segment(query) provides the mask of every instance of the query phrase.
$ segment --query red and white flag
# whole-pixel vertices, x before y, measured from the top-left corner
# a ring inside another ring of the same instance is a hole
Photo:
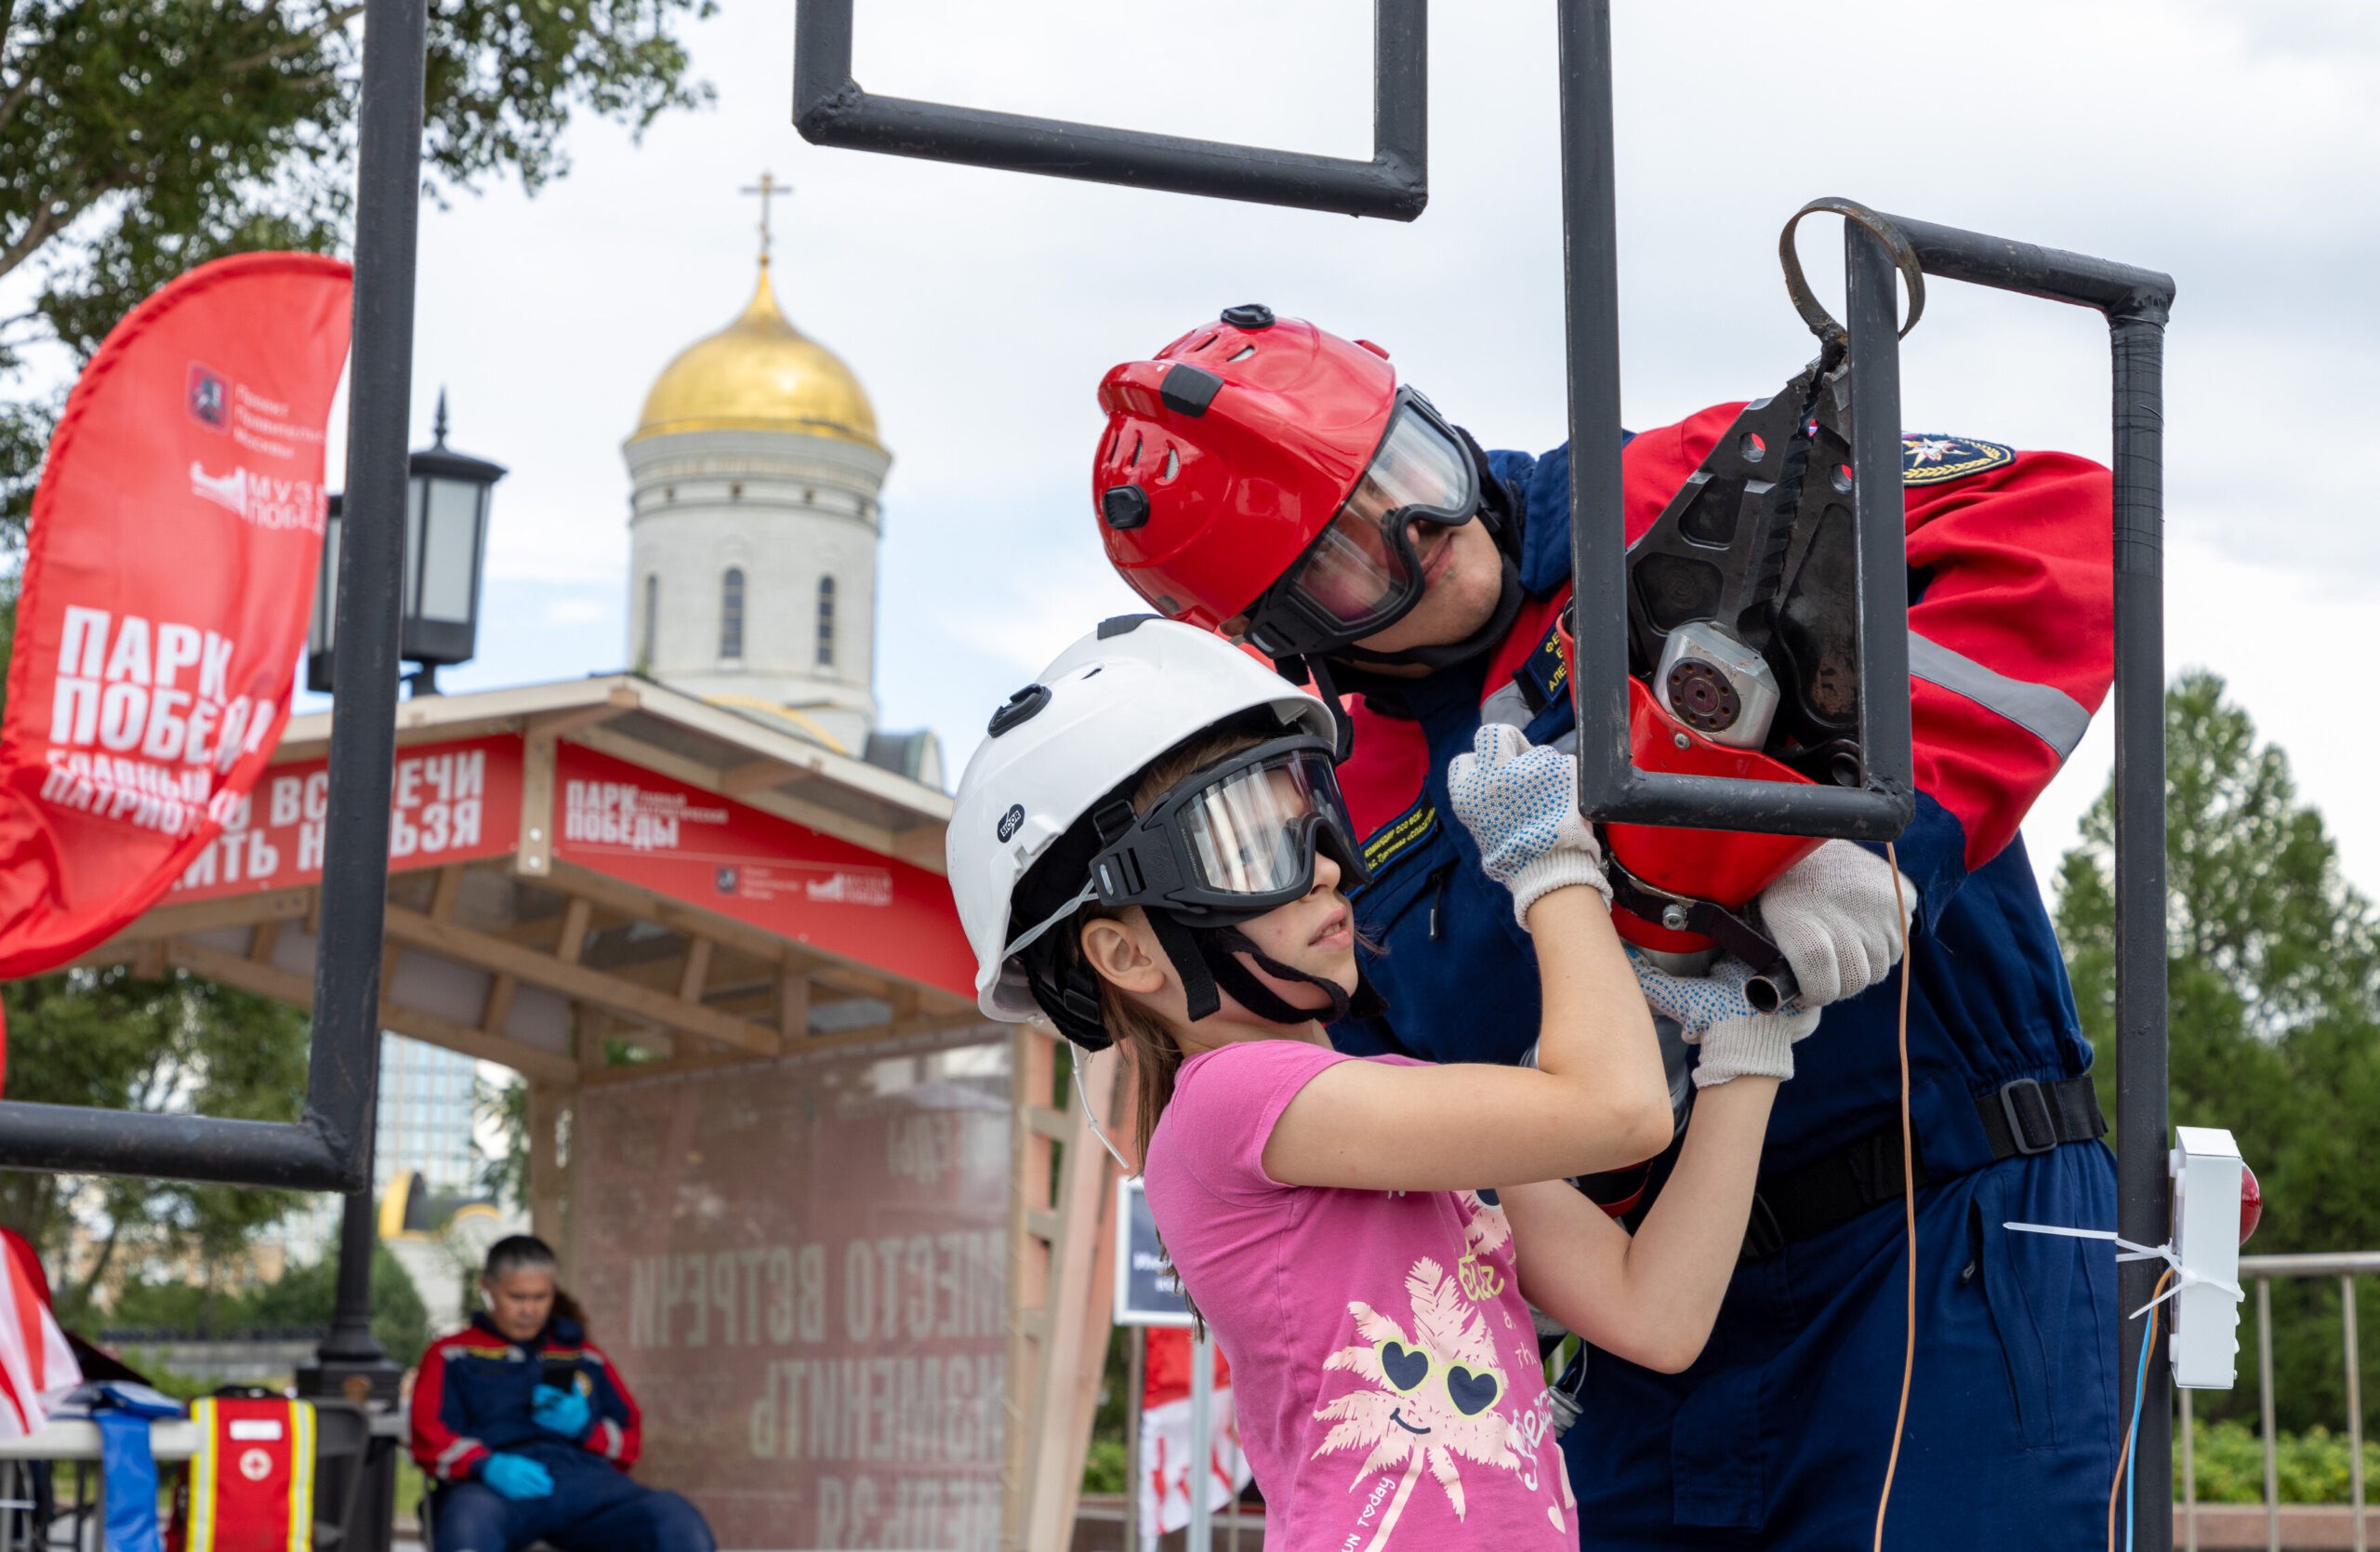
[[[262,772],[286,719],[296,661],[303,646],[324,525],[324,427],[349,344],[350,271],[346,263],[315,254],[258,253],[221,259],[180,276],[136,307],[111,332],[72,389],[33,499],[0,742],[0,980],[50,970],[106,938],[155,902],[225,825]]]
[[[13,1230],[0,1229],[0,1439],[21,1437],[42,1427],[47,1403],[82,1382],[79,1363],[52,1314],[46,1280],[32,1245]]]
[[[1215,1373],[1210,1406],[1210,1437],[1202,1453],[1192,1442],[1190,1389],[1194,1349],[1189,1330],[1180,1327],[1147,1327],[1136,1492],[1142,1536],[1147,1541],[1189,1524],[1193,1476],[1205,1481],[1210,1512],[1223,1511],[1251,1479],[1251,1471],[1240,1448],[1229,1368],[1219,1347],[1213,1348]]]

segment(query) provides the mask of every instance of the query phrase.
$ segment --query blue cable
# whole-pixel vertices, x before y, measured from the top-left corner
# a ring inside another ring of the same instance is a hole
[[[2135,1519],[2134,1509],[2134,1485],[2137,1458],[2137,1436],[2144,1405],[2147,1372],[2155,1328],[2153,1316],[2145,1329],[2139,1361],[2136,1367],[2135,1399],[2126,1444],[2124,1496],[2125,1520],[2124,1552],[2133,1552]]]

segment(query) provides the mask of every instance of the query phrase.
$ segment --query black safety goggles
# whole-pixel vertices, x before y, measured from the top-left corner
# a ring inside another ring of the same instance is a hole
[[[1337,784],[1329,741],[1300,733],[1250,748],[1186,777],[1140,816],[1122,800],[1095,816],[1103,845],[1091,863],[1089,893],[1109,907],[1136,905],[1202,913],[1220,921],[1243,921],[1305,896],[1314,886],[1316,850],[1327,851],[1340,866],[1344,888],[1356,888],[1369,879]]]
[[[1276,658],[1328,652],[1386,629],[1417,604],[1426,586],[1411,529],[1417,522],[1450,528],[1470,522],[1480,507],[1479,473],[1463,441],[1418,392],[1401,388],[1381,444],[1352,493],[1313,543],[1250,610],[1249,642]]]

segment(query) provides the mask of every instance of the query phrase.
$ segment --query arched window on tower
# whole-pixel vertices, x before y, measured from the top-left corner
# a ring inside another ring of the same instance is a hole
[[[657,630],[658,574],[648,574],[644,580],[642,595],[641,628],[638,661],[642,668],[649,671],[655,658]]]
[[[836,664],[836,627],[837,584],[832,575],[820,577],[817,592],[817,616],[815,658],[816,667],[831,670]]]
[[[744,655],[745,595],[745,575],[739,567],[729,567],[722,576],[720,643],[720,656],[723,660],[739,661]]]

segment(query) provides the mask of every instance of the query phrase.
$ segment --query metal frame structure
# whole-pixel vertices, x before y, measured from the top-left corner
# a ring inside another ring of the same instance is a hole
[[[1863,684],[1905,683],[1908,671],[1894,255],[1911,251],[1923,272],[2096,310],[2109,320],[2113,358],[2119,1232],[2144,1244],[2168,1234],[2162,587],[2162,340],[2174,285],[2163,273],[1897,217],[1877,217],[1874,229],[1846,221],[1846,306],[1855,408],[1853,459]],[[1863,787],[1795,786],[1640,772],[1628,749],[1616,223],[1608,0],[1563,0],[1558,10],[1578,676],[1581,811],[1590,817],[1882,841],[1897,837],[1914,812],[1910,702],[1893,695],[1862,698]],[[1423,109],[1426,41],[1420,0],[1376,0],[1376,157],[1367,165],[869,96],[849,79],[853,0],[800,0],[796,54],[796,124],[813,143],[1327,211],[1413,219],[1427,199]],[[2146,1408],[2136,1446],[2145,1485],[2136,1501],[2135,1545],[2161,1552],[2171,1546],[2170,1413]],[[2150,1294],[2151,1268],[2123,1267],[2122,1307],[2134,1308]],[[2124,1396],[2135,1384],[2138,1352],[2122,1339]]]
[[[337,608],[337,661],[325,834],[330,870],[322,899],[324,950],[316,966],[307,1094],[302,1121],[276,1123],[0,1101],[0,1168],[162,1177],[344,1193],[368,1187],[378,1059],[381,947],[395,729],[400,580],[404,519],[427,15],[425,0],[366,0],[361,89],[346,535],[340,557]]]
[[[1416,219],[1426,205],[1426,0],[1375,0],[1374,154],[1368,162],[1080,124],[869,94],[851,76],[853,0],[800,0],[797,16],[794,118],[802,136],[818,144],[1135,187],[1406,220]]]

